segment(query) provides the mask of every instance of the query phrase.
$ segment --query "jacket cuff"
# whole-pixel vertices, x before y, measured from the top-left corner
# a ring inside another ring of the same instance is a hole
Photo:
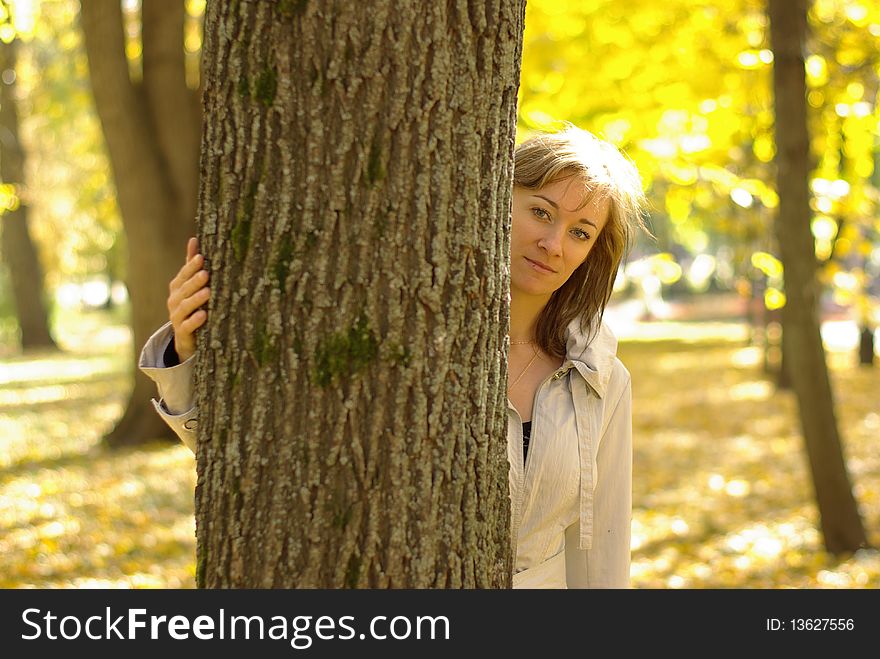
[[[164,354],[173,339],[173,328],[170,320],[158,330],[148,339],[141,352],[138,366],[142,372],[156,383],[160,397],[157,408],[161,413],[176,415],[185,414],[193,409],[194,404],[193,381],[194,355],[178,365],[166,367],[164,360]]]
[[[151,398],[151,401],[158,413],[167,424],[180,438],[185,445],[195,454],[196,450],[198,421],[197,416],[197,411],[194,407],[182,414],[172,414],[167,410],[162,402]]]

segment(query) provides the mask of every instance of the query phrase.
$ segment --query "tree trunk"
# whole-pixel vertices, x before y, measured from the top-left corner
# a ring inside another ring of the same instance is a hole
[[[790,353],[786,353],[785,340],[785,332],[783,331],[779,337],[778,343],[779,347],[779,357],[778,370],[776,376],[776,386],[778,390],[791,391],[793,388],[793,382],[791,370],[789,368],[788,363],[790,359]],[[823,365],[824,363],[824,348],[823,350]]]
[[[167,320],[168,283],[183,264],[187,238],[195,233],[194,219],[198,184],[198,148],[200,115],[194,99],[196,93],[185,85],[183,37],[184,2],[143,2],[143,82],[138,84],[131,81],[125,53],[121,6],[119,2],[81,2],[81,14],[92,87],[107,146],[129,248],[128,287],[132,310],[133,354],[135,358],[151,333]],[[135,386],[122,419],[106,439],[111,446],[132,445],[172,435],[148,402],[155,393],[155,385],[135,369]]]
[[[786,298],[783,316],[785,362],[798,400],[802,427],[827,550],[833,553],[853,551],[868,544],[849,479],[835,417],[832,393],[819,328],[819,294],[814,243],[810,228],[809,187],[809,141],[806,118],[804,53],[807,29],[807,0],[769,0],[769,13],[774,60],[774,78],[779,206],[776,228],[784,270]]]
[[[0,180],[5,184],[15,186],[19,205],[12,210],[0,211],[2,224],[2,258],[9,268],[15,304],[21,332],[21,345],[24,350],[43,348],[53,349],[57,347],[50,334],[44,295],[44,279],[37,253],[29,232],[27,198],[23,199],[20,192],[24,182],[24,149],[19,140],[18,119],[15,94],[15,80],[17,40],[7,43],[0,42],[0,71],[3,75],[0,81]]]
[[[865,366],[874,366],[874,354],[875,350],[874,341],[874,333],[872,328],[866,324],[860,328],[859,353],[859,364]]]
[[[205,130],[198,218],[200,239],[212,273],[212,300],[206,332],[200,333],[197,395],[200,417],[196,503],[199,586],[209,587],[510,587],[511,575],[505,392],[510,199],[524,1],[420,3],[373,0],[366,2],[209,3],[204,27]]]

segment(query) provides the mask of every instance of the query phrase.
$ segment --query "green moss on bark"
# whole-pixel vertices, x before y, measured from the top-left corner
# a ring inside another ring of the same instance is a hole
[[[408,367],[410,363],[412,355],[408,347],[395,343],[388,347],[387,352],[387,359],[392,362],[399,365],[404,368]]]
[[[253,180],[245,196],[241,201],[238,208],[236,216],[236,221],[231,234],[234,256],[239,263],[243,261],[247,253],[251,238],[251,233],[256,196],[259,183]]]
[[[281,292],[285,293],[287,275],[288,275],[293,258],[294,249],[292,240],[289,234],[285,234],[280,243],[274,266],[274,275]]]
[[[382,181],[385,177],[386,173],[379,136],[377,135],[372,142],[368,158],[366,177],[369,184],[373,185]]]
[[[269,333],[265,317],[261,317],[256,324],[252,348],[255,359],[260,367],[276,362],[279,354],[277,343]]]
[[[254,97],[258,100],[266,107],[270,107],[274,101],[277,89],[277,73],[274,67],[266,67],[260,74],[254,85]]]
[[[357,588],[359,582],[361,567],[361,558],[355,554],[352,554],[348,562],[345,577],[345,586],[352,589]]]
[[[361,317],[348,331],[335,333],[325,338],[318,347],[316,357],[315,380],[318,385],[327,386],[338,376],[346,374],[355,374],[362,371],[371,363],[375,361],[378,355],[378,342],[375,336],[369,329],[365,318]]]
[[[244,76],[238,81],[237,88],[237,92],[241,97],[246,99],[250,97],[250,92],[249,83],[246,77]]]
[[[292,17],[296,15],[301,15],[305,10],[309,0],[279,0],[278,5],[278,12],[284,17]]]
[[[207,548],[202,548],[202,550],[197,558],[196,571],[196,584],[197,588],[205,588],[206,586],[205,580],[207,567],[208,553]]]

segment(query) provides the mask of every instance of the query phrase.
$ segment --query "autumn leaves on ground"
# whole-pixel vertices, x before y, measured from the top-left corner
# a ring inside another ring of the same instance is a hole
[[[620,355],[634,377],[634,490],[632,583],[635,588],[868,588],[880,586],[880,553],[868,549],[838,560],[823,551],[809,477],[799,435],[793,394],[778,392],[761,370],[761,352],[747,343],[745,325],[732,324],[647,325],[621,343]],[[129,334],[123,325],[109,323],[103,311],[79,317],[61,342],[68,352],[3,358],[0,368],[0,587],[194,587],[193,459],[186,447],[162,444],[114,453],[101,448],[99,440],[122,410],[130,383]],[[880,456],[875,448],[880,426],[875,393],[880,390],[880,368],[857,368],[852,352],[828,353],[849,469],[871,543],[880,547]]]

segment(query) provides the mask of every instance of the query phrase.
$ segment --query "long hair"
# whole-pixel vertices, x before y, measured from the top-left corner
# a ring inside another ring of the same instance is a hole
[[[634,164],[613,145],[569,123],[563,131],[552,133],[540,133],[524,141],[515,149],[514,186],[534,191],[559,180],[579,179],[584,189],[584,197],[580,209],[594,200],[608,199],[609,217],[584,263],[577,268],[563,285],[553,293],[537,319],[536,342],[548,354],[562,358],[566,353],[566,328],[577,317],[591,340],[598,331],[607,304],[610,298],[621,261],[628,254],[638,230],[648,231],[642,217],[645,200],[640,177]]]

